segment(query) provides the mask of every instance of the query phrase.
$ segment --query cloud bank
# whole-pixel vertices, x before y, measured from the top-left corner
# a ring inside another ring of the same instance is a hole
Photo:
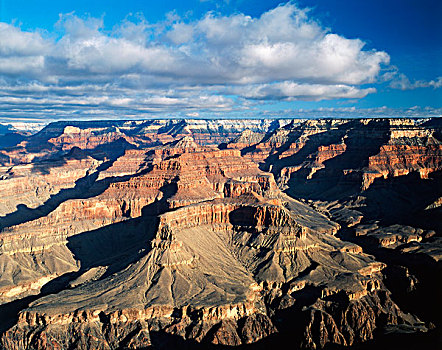
[[[349,39],[329,31],[309,16],[309,12],[289,3],[264,13],[257,19],[240,13],[226,16],[210,12],[200,19],[187,21],[176,15],[168,16],[163,22],[149,23],[142,17],[128,18],[110,31],[104,30],[103,19],[78,17],[74,13],[61,15],[53,33],[38,31],[28,32],[13,24],[0,23],[0,116],[31,116],[68,118],[94,116],[103,117],[129,117],[146,113],[164,114],[206,112],[229,113],[233,111],[245,111],[265,101],[316,101],[346,98],[359,99],[377,91],[366,85],[376,83],[382,67],[389,64],[389,55],[382,51],[364,50],[364,42],[358,39]]]

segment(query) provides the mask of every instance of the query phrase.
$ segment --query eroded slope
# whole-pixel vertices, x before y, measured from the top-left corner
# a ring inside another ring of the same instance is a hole
[[[435,278],[440,277],[440,232],[437,218],[426,220],[433,213],[439,213],[441,156],[440,127],[436,120],[370,120],[268,121],[159,121],[137,122],[55,123],[15,147],[1,151],[8,163],[0,184],[6,190],[0,223],[0,301],[2,344],[6,349],[85,348],[103,349],[181,346],[238,345],[290,338],[294,345],[318,349],[331,344],[347,346],[378,337],[382,331],[420,333],[439,326],[437,317],[407,305],[428,281],[428,276],[419,272],[429,266],[436,269]],[[415,316],[401,310],[397,303],[424,318],[425,324]],[[402,295],[397,286],[406,286]]]

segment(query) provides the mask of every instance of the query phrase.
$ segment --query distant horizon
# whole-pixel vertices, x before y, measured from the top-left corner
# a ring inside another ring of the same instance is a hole
[[[434,119],[441,118],[441,116],[418,116],[402,117],[398,116],[388,117],[384,116],[376,117],[325,117],[263,117],[255,118],[251,117],[243,118],[228,117],[222,118],[183,117],[169,117],[138,119],[99,119],[77,120],[73,120],[33,121],[13,121],[5,122],[0,120],[0,125],[13,127],[15,131],[28,131],[33,133],[37,133],[42,130],[47,126],[51,124],[62,123],[69,125],[69,124],[94,123],[110,123],[108,124],[116,123],[139,122],[141,125],[143,122],[154,121],[171,120],[202,121],[220,121],[229,120],[233,121],[262,120],[312,120],[346,120],[371,119],[375,120],[390,119],[410,119],[414,120],[429,119]]]

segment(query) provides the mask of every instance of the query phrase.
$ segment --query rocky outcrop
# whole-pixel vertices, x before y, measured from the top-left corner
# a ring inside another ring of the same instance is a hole
[[[76,159],[67,156],[54,162],[48,163],[18,165],[9,167],[0,167],[0,190],[2,194],[2,200],[0,204],[0,217],[12,212],[16,210],[18,206],[25,206],[28,208],[35,208],[41,205],[45,202],[52,196],[64,189],[73,188],[78,180],[96,171],[101,162],[90,157],[86,157],[82,159]]]
[[[308,322],[304,332],[303,347],[315,349],[322,348],[329,343],[337,344],[347,346],[366,341],[372,339],[374,335],[374,330],[383,324],[392,327],[404,324],[412,330],[426,332],[424,324],[413,316],[401,312],[385,291],[374,291],[369,296],[347,303],[342,303],[331,301],[319,301],[309,308]]]
[[[100,158],[118,155],[125,149],[142,148],[174,142],[186,136],[191,136],[197,143],[207,145],[215,145],[228,142],[244,130],[250,130],[254,132],[263,132],[272,131],[290,122],[290,120],[249,120],[245,121],[233,120],[197,120],[193,119],[179,120],[163,119],[165,120],[124,121],[56,122],[48,125],[39,132],[25,139],[21,142],[9,148],[0,149],[0,165],[9,166],[44,159],[51,159],[55,155],[60,156],[65,152],[75,147],[79,147]]]
[[[241,149],[255,145],[262,141],[262,140],[265,136],[265,134],[261,133],[256,133],[249,129],[246,129],[237,137],[233,140],[228,143],[227,147],[230,148],[234,148]]]
[[[330,183],[329,188],[340,182],[346,187],[352,183],[355,188],[362,191],[367,190],[376,178],[390,178],[416,172],[425,180],[431,173],[441,169],[441,141],[437,139],[437,128],[429,127],[424,123],[406,119],[390,120],[386,119],[370,120],[371,119],[355,121],[324,120],[301,121],[288,125],[271,133],[255,144],[243,144],[233,142],[230,147],[243,149],[244,156],[261,164],[261,168],[268,169],[275,174],[281,185],[291,187],[298,194],[295,183],[314,183],[321,180],[324,185]],[[299,195],[306,196],[305,189],[300,188]]]
[[[380,227],[374,223],[370,225],[358,225],[355,229],[355,235],[359,237],[362,236],[366,237],[373,242],[381,247],[388,248],[395,248],[400,245],[412,242],[422,242],[423,239],[427,239],[433,237],[436,233],[432,230],[417,229],[409,226],[395,225],[384,227]]]
[[[442,169],[442,144],[423,144],[419,145],[401,144],[393,144],[381,146],[380,153],[369,158],[368,170],[364,171],[363,184],[362,188],[365,190],[373,183],[376,178],[381,177],[386,178],[406,175],[412,172],[417,172],[422,179],[427,179],[432,172]]]
[[[1,345],[4,349],[87,348],[142,348],[161,344],[172,349],[186,343],[197,346],[238,346],[290,338],[294,346],[317,349],[329,346],[350,346],[371,340],[383,332],[425,333],[428,328],[419,318],[438,330],[439,322],[414,308],[419,317],[408,313],[407,300],[428,283],[425,265],[439,272],[441,252],[440,233],[430,220],[426,228],[404,223],[400,207],[422,219],[439,212],[440,131],[435,121],[363,119],[359,120],[226,121],[172,120],[124,122],[54,123],[14,147],[2,149],[4,165],[0,173],[3,204],[0,209],[0,312],[12,316],[0,321]],[[411,198],[397,190],[410,191],[410,178],[418,188]],[[400,209],[394,211],[382,203],[388,200]]]
[[[382,288],[379,273],[383,266],[362,252],[359,247],[341,242],[331,234],[319,233],[313,228],[322,224],[326,230],[334,226],[328,220],[296,202],[291,202],[287,208],[297,206],[298,215],[281,205],[281,200],[291,201],[285,197],[268,201],[258,195],[248,195],[187,206],[160,216],[157,233],[146,256],[119,274],[102,279],[90,279],[71,290],[42,298],[22,313],[16,327],[4,334],[4,344],[10,344],[19,332],[36,335],[23,338],[29,341],[49,337],[61,346],[67,342],[61,331],[75,334],[84,329],[94,329],[85,333],[82,343],[91,341],[86,334],[94,334],[107,349],[123,341],[119,336],[108,340],[103,330],[114,327],[117,333],[125,333],[120,329],[122,322],[131,329],[137,329],[139,322],[147,322],[151,330],[157,319],[164,319],[158,331],[169,332],[189,340],[228,345],[251,343],[278,331],[264,310],[275,308],[282,296],[289,299],[308,286],[319,289],[318,300],[325,300],[335,295],[346,295],[348,302],[359,300]],[[134,332],[123,340],[132,342]],[[306,220],[301,213],[314,215]],[[333,337],[323,342],[337,342]],[[195,329],[184,333],[182,329]],[[194,295],[199,296],[193,305]],[[237,271],[234,276],[229,273],[233,270]]]

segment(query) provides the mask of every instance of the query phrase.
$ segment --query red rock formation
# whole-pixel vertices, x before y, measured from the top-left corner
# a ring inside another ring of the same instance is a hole
[[[82,149],[93,149],[100,145],[109,144],[121,138],[124,139],[130,143],[133,139],[128,137],[117,128],[111,128],[111,131],[107,128],[88,129],[84,130],[77,127],[70,126],[66,126],[63,131],[63,133],[59,136],[49,139],[48,142],[62,149],[63,151],[72,149],[74,147],[78,147]]]
[[[345,143],[341,143],[339,144],[333,144],[326,146],[319,146],[315,160],[315,163],[319,164],[323,164],[326,161],[340,155],[345,152],[347,147]]]
[[[427,179],[429,174],[442,169],[442,144],[412,145],[402,144],[390,144],[382,146],[379,153],[369,158],[369,163],[368,167],[364,172],[363,189],[367,189],[373,182],[376,178],[381,177],[385,178],[406,175],[412,172],[418,172],[422,179]]]
[[[19,165],[8,167],[0,167],[0,191],[2,194],[2,201],[0,204],[0,215],[3,216],[16,210],[18,205],[25,205],[29,208],[35,208],[42,204],[49,199],[51,195],[54,195],[63,189],[73,188],[76,181],[96,171],[101,162],[89,157],[81,159],[64,158],[50,163],[30,164]]]
[[[393,177],[415,171],[424,179],[441,168],[441,147],[437,128],[425,123],[368,119],[351,121],[316,120],[295,122],[273,131],[270,122],[212,121],[97,122],[88,125],[79,123],[55,123],[12,149],[2,150],[9,164],[24,161],[33,163],[3,167],[0,174],[0,190],[3,201],[0,213],[0,305],[31,295],[34,301],[18,313],[18,321],[1,334],[1,346],[6,349],[85,348],[141,348],[151,346],[158,335],[205,344],[235,346],[254,343],[276,334],[294,334],[293,345],[320,349],[331,344],[348,346],[374,338],[375,330],[403,327],[412,332],[427,330],[417,318],[403,313],[392,300],[383,280],[390,272],[377,247],[394,249],[397,256],[418,256],[437,264],[440,260],[438,232],[401,225],[364,224],[376,210],[364,196],[376,176]],[[342,186],[347,192],[337,199],[296,201],[278,188],[274,176],[281,187],[304,186],[315,193],[329,190],[321,181],[326,176],[337,192]],[[440,195],[436,192],[434,198],[422,201],[423,209],[437,212]],[[365,244],[369,244],[376,257],[365,254]],[[113,160],[98,156],[99,152],[114,155]],[[53,159],[49,162],[35,161],[39,156]],[[233,140],[219,149],[213,144]],[[403,278],[414,281],[408,271]],[[345,241],[346,234],[351,236],[352,243]],[[308,186],[314,180],[318,189]],[[265,173],[259,166],[274,173]]]

